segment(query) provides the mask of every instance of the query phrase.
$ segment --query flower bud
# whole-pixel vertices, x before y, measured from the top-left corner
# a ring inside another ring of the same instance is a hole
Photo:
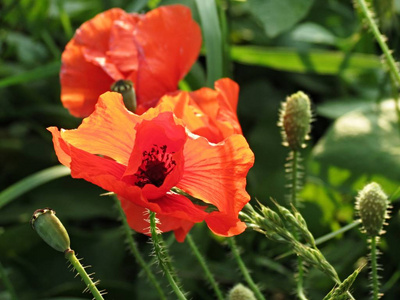
[[[280,114],[280,119],[277,125],[283,128],[282,129],[283,145],[288,146],[293,150],[298,150],[305,147],[304,141],[310,138],[308,135],[311,129],[310,123],[312,122],[312,115],[309,97],[303,92],[300,91],[286,98],[286,102],[282,103],[282,108]]]
[[[356,199],[356,208],[361,219],[364,229],[369,236],[375,236],[383,234],[384,232],[382,229],[385,219],[389,217],[387,212],[388,206],[387,195],[384,193],[379,184],[372,182],[364,187],[359,193]]]
[[[229,300],[256,300],[256,299],[252,291],[243,285],[242,284],[238,284],[229,292],[228,299]]]
[[[135,90],[134,90],[132,81],[128,80],[118,80],[111,85],[111,91],[117,92],[121,94],[123,97],[123,101],[127,109],[132,112],[135,112],[137,107]]]
[[[39,235],[44,241],[54,249],[61,252],[65,252],[66,250],[70,249],[70,241],[69,236],[65,228],[59,219],[55,215],[55,211],[49,208],[42,209],[38,209],[34,212],[30,222],[31,222],[32,227]]]

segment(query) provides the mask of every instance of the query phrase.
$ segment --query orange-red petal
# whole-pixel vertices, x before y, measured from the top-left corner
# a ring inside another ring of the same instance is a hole
[[[216,206],[220,212],[237,219],[238,213],[250,199],[250,197],[245,190],[247,173],[254,163],[254,155],[250,149],[245,139],[242,135],[232,135],[219,144],[215,144],[211,146],[207,140],[201,137],[188,139],[184,149],[185,161],[185,167],[183,177],[177,186],[192,196],[212,204]],[[217,232],[219,228],[211,228]]]

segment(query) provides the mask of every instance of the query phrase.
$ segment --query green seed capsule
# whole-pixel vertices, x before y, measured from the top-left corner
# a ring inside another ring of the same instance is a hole
[[[121,94],[123,97],[123,101],[127,109],[132,112],[135,112],[137,107],[135,90],[134,90],[132,81],[128,80],[118,80],[111,85],[111,91],[117,92]]]
[[[233,289],[229,292],[228,299],[231,300],[256,300],[256,299],[252,291],[248,288],[241,284],[237,284],[236,286],[232,288]]]
[[[39,209],[35,211],[30,221],[33,229],[35,230],[44,241],[54,249],[61,252],[65,252],[66,250],[70,249],[70,241],[69,236],[65,228],[59,219],[55,215],[55,211],[49,208],[45,208],[43,209]]]
[[[356,199],[356,208],[361,219],[364,228],[366,232],[369,236],[375,236],[383,234],[384,232],[382,229],[385,219],[389,217],[387,212],[388,206],[387,195],[384,193],[379,184],[372,182],[364,187],[359,193]]]
[[[304,141],[310,137],[308,135],[311,129],[312,115],[309,97],[304,93],[300,91],[286,98],[286,102],[282,103],[282,107],[278,124],[282,129],[283,144],[290,147],[293,150],[298,150],[305,147]]]

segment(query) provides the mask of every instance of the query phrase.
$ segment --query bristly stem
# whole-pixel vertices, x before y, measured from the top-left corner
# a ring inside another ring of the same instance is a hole
[[[374,300],[378,300],[380,298],[379,289],[379,280],[377,272],[377,258],[376,241],[377,237],[372,235],[371,240],[371,254],[370,258],[371,262],[371,276],[373,291],[373,295],[372,299]]]
[[[307,300],[307,298],[304,293],[303,282],[303,275],[304,271],[303,266],[303,259],[300,257],[299,256],[297,260],[298,264],[297,289],[297,296],[302,300]]]
[[[228,243],[237,262],[239,267],[244,277],[244,278],[252,291],[253,291],[255,295],[258,300],[265,300],[265,299],[258,287],[253,280],[247,268],[241,258],[239,250],[236,245],[236,243],[233,237],[229,237],[231,238],[227,238]]]
[[[224,297],[219,287],[217,282],[215,280],[213,275],[209,269],[204,258],[197,247],[190,234],[187,234],[186,239],[190,246],[193,252],[200,264],[202,268],[205,273],[206,277],[210,283],[216,295],[218,300],[224,300]]]
[[[146,274],[151,283],[153,284],[156,289],[161,300],[165,300],[167,299],[161,287],[155,277],[148,264],[146,263],[141,254],[133,237],[132,229],[130,227],[128,223],[120,202],[117,196],[113,195],[118,212],[122,223],[122,227],[124,231],[129,248],[131,252],[142,269]]]
[[[150,212],[149,218],[150,220],[150,229],[155,253],[158,260],[160,266],[172,288],[176,295],[179,300],[187,300],[184,294],[179,287],[171,273],[168,267],[167,260],[169,259],[165,255],[162,243],[159,239],[158,234],[159,234],[157,228],[156,221],[156,217],[154,212]]]
[[[83,291],[90,291],[95,299],[98,300],[104,300],[103,296],[104,292],[105,291],[99,291],[96,286],[99,282],[100,281],[93,282],[92,278],[88,275],[85,269],[82,265],[79,260],[76,256],[74,250],[70,249],[68,249],[64,252],[65,256],[70,262],[73,267],[78,273],[85,283],[87,288]]]
[[[398,86],[400,86],[400,76],[399,69],[387,45],[383,36],[380,32],[378,27],[373,17],[373,13],[369,9],[365,1],[366,0],[355,0],[359,7],[366,21],[381,49],[384,55],[391,74],[395,80]]]
[[[17,298],[15,290],[12,284],[7,275],[5,270],[0,261],[0,277],[2,280],[4,284],[4,285],[8,292],[11,300],[17,300]]]
[[[292,150],[290,154],[289,155],[289,160],[291,157],[291,162],[289,166],[290,169],[288,171],[290,172],[291,176],[291,188],[290,201],[292,205],[296,208],[298,207],[297,199],[298,181],[297,183],[298,175],[297,171],[298,169],[298,164],[299,152],[296,150]]]

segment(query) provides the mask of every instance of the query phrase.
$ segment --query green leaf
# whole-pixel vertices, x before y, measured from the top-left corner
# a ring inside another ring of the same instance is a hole
[[[70,174],[70,169],[64,166],[60,165],[61,166],[55,166],[38,172],[27,177],[16,183],[4,190],[0,194],[0,208],[1,208],[8,203],[26,192],[31,190],[36,187],[47,182]]]
[[[350,112],[337,119],[325,136],[318,142],[313,151],[313,159],[320,163],[323,168],[334,166],[349,170],[355,176],[365,175],[370,177],[374,175],[379,175],[397,181],[400,177],[400,137],[398,120],[394,100],[386,100],[376,107]]]
[[[58,62],[53,62],[48,64],[26,72],[16,75],[5,78],[1,80],[0,81],[0,88],[34,81],[38,79],[41,79],[49,77],[56,75],[59,71],[60,67],[60,62],[56,61]]]
[[[333,45],[337,45],[338,38],[325,28],[315,23],[305,23],[297,26],[290,34],[291,38],[297,41],[318,44]]]
[[[272,0],[249,0],[250,10],[255,17],[261,22],[266,33],[270,37],[274,37],[288,30],[304,17],[305,17],[314,1],[312,0],[278,0],[280,1]]]
[[[303,53],[296,49],[290,48],[273,48],[250,46],[233,46],[231,49],[231,57],[234,61],[245,64],[262,66],[284,71],[303,73],[308,72],[329,75],[337,74],[343,69],[342,65],[345,59],[345,53],[337,51],[326,51],[313,49]],[[365,54],[353,54],[346,63],[345,69],[355,71],[377,69],[382,67],[378,56]]]
[[[330,99],[330,100],[320,104],[316,108],[318,115],[333,119],[337,119],[347,113],[356,110],[360,110],[371,109],[374,104],[374,99],[357,99],[353,97],[344,97],[337,99]]]
[[[201,22],[202,30],[206,52],[207,80],[207,86],[212,87],[214,86],[214,82],[219,79],[223,76],[223,51],[221,31],[216,4],[214,0],[196,0]]]

